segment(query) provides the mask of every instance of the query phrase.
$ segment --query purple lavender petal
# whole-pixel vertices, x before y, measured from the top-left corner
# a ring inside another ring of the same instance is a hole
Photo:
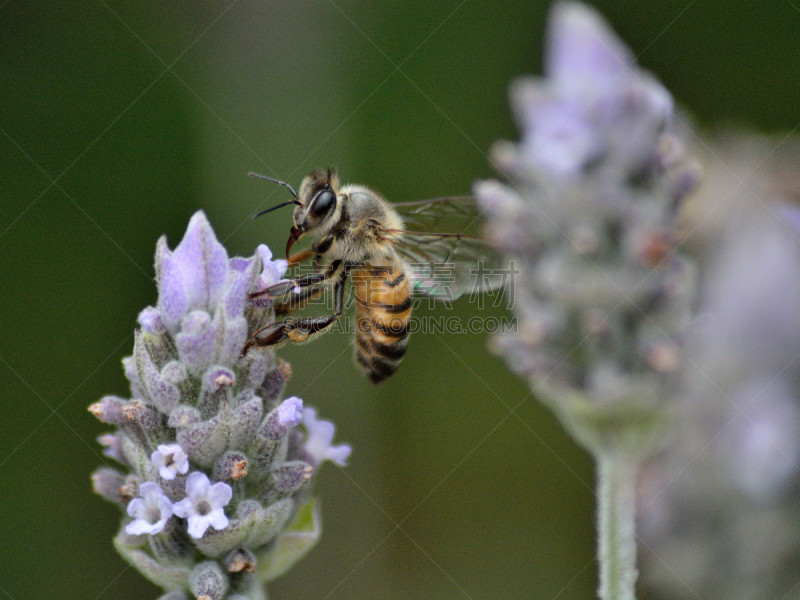
[[[529,161],[558,176],[572,175],[584,166],[600,149],[595,129],[587,120],[584,108],[576,103],[568,100],[546,102],[534,111],[529,112],[522,142],[522,151]]]
[[[259,289],[275,284],[282,278],[288,268],[288,264],[286,260],[280,259],[275,261],[271,260],[272,256],[271,250],[266,245],[262,244],[257,247],[257,252],[262,261],[263,270],[259,278]]]
[[[252,263],[253,259],[252,258],[234,257],[229,260],[229,266],[231,270],[238,272],[242,272]]]
[[[188,301],[184,288],[183,276],[174,256],[167,246],[166,236],[162,236],[157,243],[155,266],[158,291],[158,304],[164,323],[169,330],[174,332],[187,309]]]
[[[602,18],[586,5],[570,2],[554,3],[550,17],[547,36],[545,67],[544,71],[547,76],[569,83],[576,80],[587,80],[601,89],[616,85],[615,80],[626,75],[633,63],[633,58],[629,50],[610,29]]]
[[[211,310],[216,306],[225,288],[228,266],[228,258],[226,250],[218,241],[203,211],[198,211],[192,217],[183,238],[174,251],[174,257],[181,270],[190,307]]]
[[[216,348],[216,340],[218,332],[217,322],[212,320],[210,315],[206,312],[201,310],[195,310],[186,315],[181,324],[181,330],[175,337],[175,341],[182,360],[186,363],[188,369],[195,374],[200,374],[213,362]]]
[[[234,364],[239,360],[242,349],[247,339],[248,333],[248,327],[247,320],[241,316],[231,319],[227,319],[223,318],[224,328],[224,338],[221,344],[218,359],[220,363],[227,364]]]
[[[228,278],[228,285],[223,295],[222,300],[228,318],[232,319],[243,314],[248,292],[252,286],[256,269],[259,267],[260,261],[253,259],[244,260],[239,258],[235,258],[230,261],[231,268]]]

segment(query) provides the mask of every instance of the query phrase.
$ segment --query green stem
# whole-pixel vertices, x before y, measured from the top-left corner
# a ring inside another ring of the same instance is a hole
[[[635,511],[635,480],[638,463],[625,458],[601,453],[597,458],[598,514],[599,599],[604,600],[635,600],[635,582],[638,574],[636,568]]]

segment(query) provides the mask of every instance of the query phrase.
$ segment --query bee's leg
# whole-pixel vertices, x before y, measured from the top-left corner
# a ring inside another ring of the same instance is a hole
[[[293,311],[302,309],[310,301],[319,297],[325,288],[321,285],[305,287],[301,289],[299,294],[291,294],[286,301],[274,304],[274,311],[276,315],[282,315]]]
[[[274,308],[275,314],[285,314],[289,312],[303,308],[309,301],[319,296],[324,288],[322,284],[336,275],[342,262],[340,261],[334,261],[325,273],[325,279],[307,287],[302,287],[302,285],[296,285],[292,290],[296,291],[296,288],[300,287],[300,292],[289,295],[288,300],[275,304]],[[322,255],[317,251],[314,255],[312,265],[319,272]],[[325,250],[329,249],[330,243],[324,244]],[[322,241],[326,242],[327,238]],[[345,272],[347,268],[345,265]]]
[[[312,248],[310,248],[288,257],[287,261],[289,266],[294,266],[306,260],[315,254],[315,250]]]
[[[329,235],[313,245],[308,249],[301,251],[294,255],[287,257],[288,266],[294,266],[307,260],[313,256],[315,265],[315,267],[318,263],[320,258],[329,250],[335,239],[335,236]]]
[[[305,288],[321,285],[334,276],[341,266],[342,260],[337,260],[330,264],[326,271],[316,271],[302,276],[292,280],[283,281],[267,287],[258,291],[249,293],[248,296],[250,299],[260,297],[266,295],[272,298],[280,298],[287,295],[293,291],[297,294]]]
[[[267,325],[256,332],[248,341],[242,351],[243,357],[251,347],[267,347],[282,343],[286,341],[303,342],[315,334],[323,332],[333,324],[341,315],[343,311],[343,301],[346,276],[346,271],[342,270],[334,288],[335,307],[333,315],[325,316],[301,318],[292,318],[274,322]]]

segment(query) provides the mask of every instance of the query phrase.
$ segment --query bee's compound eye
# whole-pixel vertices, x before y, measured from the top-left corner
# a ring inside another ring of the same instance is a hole
[[[331,208],[334,204],[335,200],[335,195],[333,191],[329,189],[325,189],[318,193],[313,202],[310,210],[315,216],[320,217],[324,216]]]

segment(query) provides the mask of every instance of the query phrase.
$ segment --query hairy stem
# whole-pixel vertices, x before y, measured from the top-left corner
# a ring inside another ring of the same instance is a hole
[[[604,454],[597,457],[599,585],[598,594],[601,600],[635,600],[635,583],[638,573],[636,568],[635,513],[635,480],[638,463],[624,457]]]

